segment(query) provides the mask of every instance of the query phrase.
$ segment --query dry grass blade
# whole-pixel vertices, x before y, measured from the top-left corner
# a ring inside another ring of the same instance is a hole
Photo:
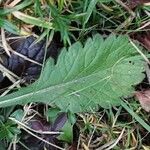
[[[21,3],[21,0],[15,0],[11,2],[8,6],[8,7],[12,7],[16,6],[20,1]]]
[[[113,140],[109,142],[98,148],[95,150],[106,150],[107,147],[112,145],[113,143],[114,145],[115,140]]]
[[[24,59],[25,60],[26,60],[32,63],[37,64],[37,65],[42,66],[42,64],[27,57],[28,56],[24,56],[24,55],[19,53],[14,50],[8,45],[7,44],[7,49],[9,53],[10,53],[9,50],[10,51],[14,54]],[[12,55],[10,55],[10,56],[11,56]]]
[[[108,143],[105,144],[106,144],[96,150],[110,150],[113,149],[121,139],[125,130],[125,128],[124,127],[119,136],[116,140],[113,140],[112,144],[110,141],[109,145],[108,145]],[[108,148],[106,148],[107,146]],[[110,145],[110,146],[109,145]],[[108,146],[109,146],[109,147]]]
[[[19,80],[16,82],[8,88],[5,92],[1,94],[1,97],[4,96],[9,93],[12,89],[16,87],[20,88],[20,85],[18,84],[22,83],[22,80]]]
[[[144,3],[145,6],[150,6],[150,2],[146,2],[148,3]]]
[[[110,150],[114,148],[121,139],[125,130],[125,129],[124,127],[118,138],[114,143],[114,145],[113,143],[110,147],[106,148],[106,150]]]
[[[0,70],[5,78],[5,75],[11,82],[15,84],[16,83],[16,79],[20,80],[20,77],[19,77],[15,74],[9,70],[1,64],[0,65]]]
[[[149,21],[142,26],[135,30],[138,31],[139,31],[149,26],[150,26],[150,21]]]
[[[131,16],[134,17],[135,17],[135,13],[126,5],[120,0],[115,0],[115,1],[128,11]]]
[[[120,0],[115,0],[118,4],[122,6],[124,9],[128,11],[130,15],[122,24],[118,26],[116,30],[120,30],[122,28],[127,27],[125,26],[129,25],[129,22],[130,24],[135,17],[135,13],[126,5]]]
[[[92,139],[97,128],[96,124],[94,122],[93,125],[94,123],[94,128],[92,133],[88,142],[88,147],[90,147],[90,142],[91,144]],[[99,118],[98,122],[98,124],[104,115],[106,113],[104,112],[102,116]]]
[[[31,59],[15,51],[11,48],[10,47],[10,51],[16,55],[17,55],[25,60],[26,60],[32,63],[36,64],[40,66],[42,66],[42,64]]]
[[[8,46],[5,35],[5,32],[3,28],[1,28],[1,32],[2,44],[5,51],[8,56],[11,56]]]
[[[14,118],[10,117],[9,119],[10,119],[15,122],[20,126],[25,128],[33,132],[41,134],[47,134],[52,135],[61,134],[61,132],[47,131],[41,131],[35,130],[29,127],[23,123],[19,121]]]
[[[86,145],[83,141],[82,146],[84,149],[85,150],[90,150],[87,145]]]
[[[32,107],[33,102],[32,104],[31,102],[28,106],[28,104],[24,105],[24,114],[21,120],[21,122],[24,122],[25,118],[29,112],[31,107]]]
[[[148,59],[140,49],[135,45],[131,39],[130,40],[129,38],[130,42],[137,51],[143,58],[149,65],[150,63]]]
[[[49,142],[42,138],[31,132],[32,130],[28,127],[19,121],[14,118],[10,117],[9,118],[9,119],[15,122],[24,130],[31,135],[44,142],[47,144],[48,144],[56,148],[62,150],[66,150],[54,144]],[[55,132],[54,134],[56,134]],[[31,131],[30,132],[30,130],[31,130]]]

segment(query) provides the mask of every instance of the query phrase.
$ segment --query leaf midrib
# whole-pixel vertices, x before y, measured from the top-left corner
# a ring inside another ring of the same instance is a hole
[[[14,102],[17,101],[19,99],[20,99],[20,103],[22,103],[22,100],[21,99],[27,98],[37,94],[44,94],[46,92],[54,90],[67,86],[67,85],[75,83],[79,81],[86,80],[88,78],[89,78],[94,75],[99,74],[100,74],[100,70],[99,72],[94,73],[87,76],[85,76],[81,78],[69,81],[68,82],[55,85],[47,87],[44,88],[44,87],[41,89],[35,89],[38,91],[31,92],[27,92],[29,93],[19,96],[18,96],[14,98],[10,98],[4,97],[4,100],[1,100],[0,103],[0,107],[4,104],[5,106],[5,103],[11,103],[9,102],[13,103],[13,105],[17,104]],[[69,96],[78,92],[80,92],[87,89],[88,88],[93,86],[97,84],[102,81],[109,79],[112,76],[110,75],[106,76],[105,78],[103,78],[97,82],[94,83],[89,85],[90,86],[86,86],[86,87],[79,90],[73,92],[65,96]],[[32,102],[36,102],[41,101],[41,99],[36,101],[35,100]],[[58,97],[55,97],[52,101],[56,99]],[[106,69],[105,71],[107,71]],[[9,94],[8,96],[10,96]]]

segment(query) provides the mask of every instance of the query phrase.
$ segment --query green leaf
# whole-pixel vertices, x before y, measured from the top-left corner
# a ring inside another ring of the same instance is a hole
[[[69,111],[68,112],[68,121],[73,125],[74,125],[77,119],[74,113],[73,113]]]
[[[50,108],[46,111],[46,115],[49,119],[51,123],[55,123],[53,122],[55,121],[57,117],[60,112],[60,109],[56,108]]]
[[[22,109],[18,109],[10,115],[12,117],[16,119],[21,122],[23,117],[24,117],[24,113]]]
[[[63,133],[64,134],[59,135],[58,139],[64,141],[69,142],[67,143],[71,143],[73,140],[73,127],[69,121],[67,121],[64,126],[61,130]]]
[[[126,96],[131,94],[135,91],[133,85],[140,83],[144,77],[143,70],[144,72],[144,62],[139,59],[135,59],[136,51],[129,41],[127,36],[118,36],[112,35],[105,40],[98,34],[91,39],[90,37],[87,41],[84,46],[79,42],[77,42],[71,46],[66,51],[66,48],[63,49],[55,66],[53,59],[49,59],[47,62],[39,80],[31,85],[18,91],[6,96],[0,98],[0,107],[4,107],[12,105],[23,104],[30,102],[42,102],[55,105],[63,111],[79,112],[92,110],[96,109],[99,104],[102,107],[107,108],[111,106],[120,105],[121,101],[120,97]]]
[[[20,131],[14,123],[10,121],[8,121],[5,123],[0,122],[0,140],[4,139],[8,139],[9,140],[13,138],[14,138],[15,134],[20,134]]]

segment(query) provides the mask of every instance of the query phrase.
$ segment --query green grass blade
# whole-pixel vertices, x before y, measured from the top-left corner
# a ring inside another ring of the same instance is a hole
[[[30,16],[18,11],[15,11],[14,13],[13,11],[13,15],[17,18],[21,20],[26,23],[34,25],[45,28],[52,29],[54,28],[52,26],[53,24],[47,21],[43,20],[42,20],[39,18],[37,18]]]
[[[12,13],[13,11],[17,11],[22,9],[32,4],[34,2],[31,0],[28,0],[24,1],[20,4],[12,8],[10,8],[0,9],[0,13],[1,17],[3,15],[9,14],[7,13]]]
[[[18,27],[8,21],[4,19],[0,18],[0,27],[1,27],[14,34],[19,34],[20,32],[21,31],[17,28]]]
[[[129,107],[127,105],[123,100],[121,103],[121,104],[124,109],[128,111],[128,114],[129,112],[132,116],[133,117],[134,117],[136,121],[140,123],[146,130],[150,132],[150,126],[141,118]]]
[[[87,9],[87,10],[84,20],[85,20],[83,24],[84,27],[85,25],[88,21],[93,11],[93,8],[94,10],[96,3],[97,5],[98,0],[91,0],[91,1]]]

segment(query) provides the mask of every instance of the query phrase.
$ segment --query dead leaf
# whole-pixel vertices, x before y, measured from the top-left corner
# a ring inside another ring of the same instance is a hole
[[[143,47],[144,46],[149,52],[150,50],[150,31],[146,31],[144,32],[138,33],[133,36],[134,39],[139,41]]]
[[[149,90],[141,91],[137,91],[135,94],[136,97],[139,101],[142,107],[145,111],[150,112],[150,88]]]
[[[128,7],[132,8],[132,9],[138,6],[138,5],[142,5],[150,2],[150,0],[130,0],[128,3]]]

